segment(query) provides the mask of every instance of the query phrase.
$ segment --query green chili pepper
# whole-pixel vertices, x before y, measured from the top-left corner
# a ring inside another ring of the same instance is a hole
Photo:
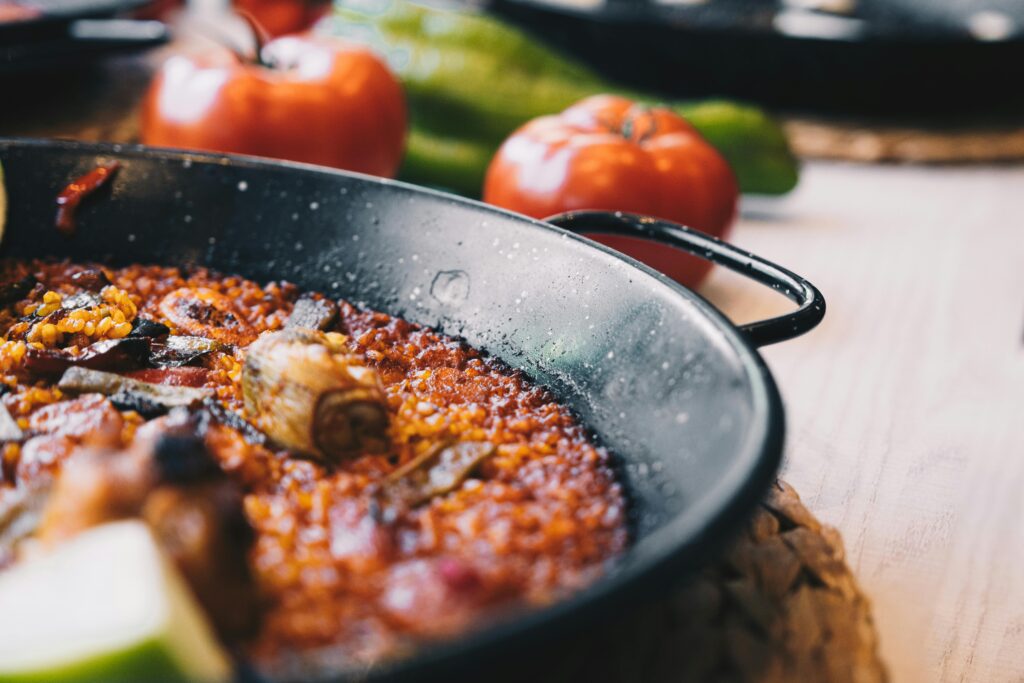
[[[371,47],[384,56],[403,82],[410,107],[412,127],[401,178],[417,183],[444,187],[472,196],[479,196],[488,162],[505,138],[530,119],[559,112],[582,98],[601,93],[618,93],[653,105],[660,101],[611,84],[585,66],[564,57],[523,32],[496,19],[477,13],[434,9],[399,0],[358,0],[358,6],[341,6],[332,19],[321,24],[322,30]],[[777,123],[756,107],[718,100],[699,102],[674,102],[666,104],[690,121],[730,162],[744,192],[778,194],[791,190],[797,182],[797,164]]]

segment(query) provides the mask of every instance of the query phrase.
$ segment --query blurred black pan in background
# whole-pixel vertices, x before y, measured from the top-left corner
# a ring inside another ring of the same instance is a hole
[[[149,48],[165,43],[170,37],[169,29],[161,22],[129,19],[131,13],[145,6],[150,0],[6,0],[0,0],[0,83],[5,83],[12,78],[43,73],[50,74],[61,71],[77,71],[97,58],[108,54]]]
[[[902,114],[947,117],[1024,111],[1024,0],[682,0],[490,0],[489,8],[585,59],[607,75],[628,84],[676,96],[725,95],[749,99],[778,107],[850,114]]]

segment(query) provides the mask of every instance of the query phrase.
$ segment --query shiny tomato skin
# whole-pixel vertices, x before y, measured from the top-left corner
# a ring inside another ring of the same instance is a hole
[[[402,88],[383,62],[369,51],[325,39],[291,36],[269,42],[263,49],[264,60],[274,67],[245,63],[227,50],[196,55],[176,55],[167,60],[154,79],[143,104],[141,133],[143,142],[150,145],[246,154],[318,164],[387,177],[395,175],[403,154],[407,115]]]
[[[590,209],[639,213],[675,221],[720,237],[725,235],[735,218],[739,193],[736,179],[724,158],[682,118],[665,108],[644,108],[624,97],[601,95],[585,99],[556,116],[541,117],[526,124],[507,139],[493,159],[486,175],[483,197],[489,203],[538,218],[572,210]],[[690,287],[696,287],[711,268],[709,262],[640,238],[594,235],[594,239],[630,255]]]

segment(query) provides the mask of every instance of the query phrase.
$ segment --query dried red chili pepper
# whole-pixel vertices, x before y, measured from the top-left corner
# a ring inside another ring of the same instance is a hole
[[[62,190],[56,200],[58,207],[56,219],[56,227],[63,235],[70,236],[74,233],[76,225],[75,212],[83,199],[107,183],[112,176],[120,167],[120,163],[115,160],[107,164],[99,166],[73,181]]]

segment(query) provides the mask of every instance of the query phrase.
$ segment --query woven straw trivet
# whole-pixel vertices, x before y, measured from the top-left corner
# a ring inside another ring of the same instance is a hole
[[[786,121],[786,130],[794,150],[799,157],[871,162],[945,163],[1004,163],[1024,160],[1024,127],[1020,124],[1023,114],[1015,124],[961,125],[942,127],[923,128],[877,123],[872,124],[791,118]]]
[[[703,683],[879,683],[889,680],[880,658],[868,600],[862,595],[845,561],[841,540],[836,530],[817,522],[790,486],[780,481],[774,486],[741,535],[717,563],[677,587],[664,598],[626,611],[551,645],[548,652],[527,654],[511,668],[486,676],[488,681],[512,682]]]

